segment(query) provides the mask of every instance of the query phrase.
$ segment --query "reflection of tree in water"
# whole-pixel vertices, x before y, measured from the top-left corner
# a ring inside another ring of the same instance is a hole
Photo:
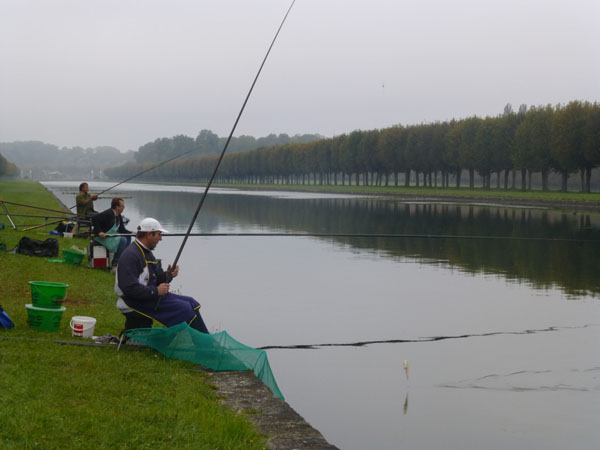
[[[531,283],[535,288],[548,288],[556,284],[569,294],[600,293],[600,285],[597,275],[600,271],[600,244],[586,242],[542,241],[535,239],[584,239],[600,241],[600,228],[596,218],[586,214],[570,214],[544,210],[448,204],[407,204],[394,201],[368,198],[336,199],[280,199],[269,197],[233,195],[216,195],[208,198],[201,216],[212,218],[207,223],[201,222],[201,231],[207,231],[217,226],[220,218],[253,225],[266,226],[278,231],[317,233],[349,233],[508,237],[516,239],[410,238],[337,237],[331,239],[341,244],[365,250],[375,250],[391,257],[413,257],[429,264],[446,264],[471,273],[490,273],[499,274],[509,279]],[[179,203],[169,205],[175,215],[178,208],[185,208],[191,218],[195,206],[181,199]]]
[[[147,217],[153,217],[158,219],[165,227],[168,223],[185,225],[184,231],[186,231],[201,198],[201,194],[196,193],[178,192],[167,192],[135,191],[135,201],[138,205],[143,207],[143,214]],[[209,233],[217,230],[221,222],[218,216],[214,215],[209,211],[208,207],[212,200],[208,195],[204,206],[195,223],[193,232],[198,232]]]

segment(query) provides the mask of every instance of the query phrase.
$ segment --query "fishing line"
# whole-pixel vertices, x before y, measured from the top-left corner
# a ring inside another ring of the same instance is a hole
[[[175,268],[195,222],[200,210],[203,205],[208,192],[212,184],[232,137],[248,101],[268,57],[285,22],[296,0],[293,0],[286,13],[267,51],[249,90],[236,119],[226,142],[218,160],[213,170],[209,180],[195,212],[171,268]]]

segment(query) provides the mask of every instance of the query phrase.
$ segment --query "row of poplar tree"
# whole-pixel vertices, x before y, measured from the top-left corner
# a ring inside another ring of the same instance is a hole
[[[589,193],[592,170],[600,165],[600,103],[573,101],[566,105],[531,107],[521,106],[516,113],[508,104],[502,114],[495,117],[472,117],[460,120],[405,126],[400,125],[380,130],[356,131],[331,138],[322,139],[307,143],[291,143],[226,155],[218,171],[217,181],[222,183],[301,184],[411,185],[422,186],[460,187],[466,175],[470,188],[475,188],[477,173],[484,188],[491,188],[492,173],[496,175],[496,187],[514,188],[516,175],[520,173],[522,189],[531,189],[531,174],[540,173],[542,190],[547,190],[549,173],[555,172],[561,175],[561,189],[566,192],[569,175],[581,173],[582,190]],[[203,182],[209,178],[216,164],[217,155],[172,161],[144,175],[149,179],[177,179]],[[115,178],[124,178],[152,167],[153,163],[138,163],[105,170],[106,175]]]

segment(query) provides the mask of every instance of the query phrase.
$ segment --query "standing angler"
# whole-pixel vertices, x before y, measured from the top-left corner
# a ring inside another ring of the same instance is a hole
[[[94,206],[93,204],[94,200],[98,199],[98,194],[89,194],[88,191],[89,187],[88,183],[84,182],[79,185],[79,193],[76,197],[77,215],[80,219],[89,219],[98,212],[94,210]]]
[[[154,257],[152,251],[162,239],[162,233],[168,233],[155,218],[144,218],[137,228],[136,239],[121,255],[117,268],[115,282],[115,291],[119,297],[117,307],[126,317],[125,329],[129,328],[128,323],[136,323],[136,317],[142,316],[156,321],[163,326],[170,327],[185,322],[193,328],[203,333],[209,333],[199,311],[201,305],[192,297],[169,293],[169,272],[172,278],[177,277],[179,267],[168,267],[168,273],[162,269],[161,262]]]

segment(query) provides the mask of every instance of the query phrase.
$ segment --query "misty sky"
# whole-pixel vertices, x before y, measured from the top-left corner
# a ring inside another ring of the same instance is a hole
[[[571,100],[600,101],[600,0],[297,0],[270,56],[235,133],[259,137],[272,133],[337,135],[354,130],[499,114],[506,103],[534,105],[565,103]],[[210,129],[221,136],[228,135],[267,48],[292,0],[0,0],[0,142],[39,140],[61,146],[114,146],[124,151],[138,147],[157,138],[184,134],[194,138],[201,129]]]

